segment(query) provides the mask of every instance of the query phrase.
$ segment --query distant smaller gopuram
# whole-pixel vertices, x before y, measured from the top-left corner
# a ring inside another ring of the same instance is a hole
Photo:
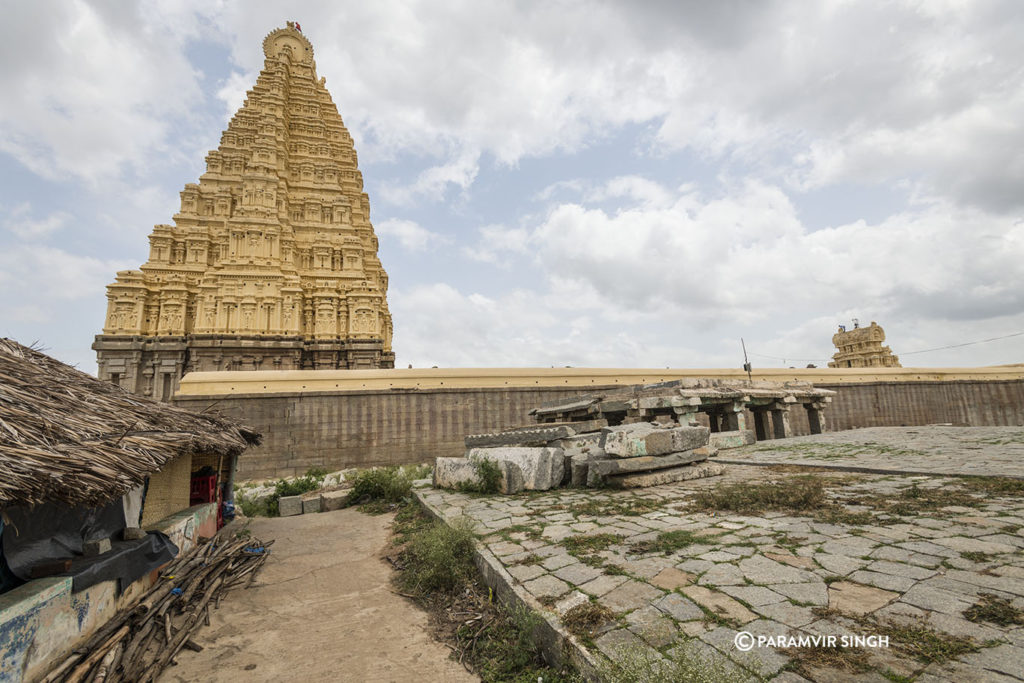
[[[885,339],[884,330],[873,321],[868,327],[859,327],[855,320],[854,329],[848,331],[843,324],[832,338],[833,345],[839,350],[833,356],[833,360],[827,364],[831,368],[892,367],[902,367],[897,356],[893,355],[889,346],[881,346]]]

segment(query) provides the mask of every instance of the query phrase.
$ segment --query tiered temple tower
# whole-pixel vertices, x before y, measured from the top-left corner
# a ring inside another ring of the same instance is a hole
[[[838,351],[827,365],[832,368],[887,367],[901,367],[898,356],[893,355],[889,346],[882,346],[885,336],[884,330],[873,321],[867,328],[856,327],[848,332],[844,326],[840,326],[839,331],[831,338]]]
[[[388,278],[377,256],[378,246],[352,140],[316,68],[311,44],[290,21],[287,27],[273,31],[264,40],[265,65],[241,109],[232,118],[217,149],[209,153],[199,184],[186,184],[173,225],[156,225],[150,236],[150,259],[138,270],[120,271],[107,289],[108,307],[103,333],[95,339],[100,377],[118,383],[131,392],[167,400],[186,371],[393,368],[392,323],[386,300]]]

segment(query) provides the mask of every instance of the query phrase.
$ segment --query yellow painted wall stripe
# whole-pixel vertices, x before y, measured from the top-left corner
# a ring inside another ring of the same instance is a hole
[[[203,396],[401,389],[435,389],[533,387],[575,387],[642,384],[688,378],[746,380],[746,373],[738,369],[633,369],[611,368],[433,368],[427,369],[283,371],[192,372],[183,377],[177,396]],[[972,368],[862,368],[840,369],[766,369],[753,371],[753,379],[780,382],[797,380],[820,384],[887,382],[906,382],[1024,380],[1024,364]]]

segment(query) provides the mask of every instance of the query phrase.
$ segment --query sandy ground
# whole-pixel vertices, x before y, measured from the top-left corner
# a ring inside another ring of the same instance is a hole
[[[204,681],[479,681],[448,657],[448,649],[428,636],[426,614],[390,590],[391,567],[380,556],[387,545],[392,515],[371,516],[351,509],[285,518],[252,520],[250,528],[254,536],[265,541],[276,539],[271,555],[253,587],[235,590],[222,600],[220,609],[211,613],[211,625],[201,630],[195,640],[206,648],[200,653],[183,651],[177,656],[178,666],[169,668],[160,679],[161,683]]]

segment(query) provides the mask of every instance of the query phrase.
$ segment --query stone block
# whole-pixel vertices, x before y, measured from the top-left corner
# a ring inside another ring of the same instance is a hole
[[[561,448],[498,447],[494,448],[471,448],[467,455],[470,460],[487,459],[500,463],[505,462],[516,465],[522,474],[524,488],[528,490],[548,490],[561,484],[564,472],[564,454]]]
[[[461,485],[479,485],[479,477],[474,462],[468,458],[438,457],[435,462],[433,483],[436,488],[458,489]],[[516,493],[524,489],[524,480],[522,470],[514,463],[490,458],[501,470],[502,475],[499,485],[499,491],[504,494]],[[475,450],[486,451],[499,449],[473,449]]]
[[[105,539],[93,540],[84,542],[82,553],[84,557],[92,557],[101,555],[111,550],[111,542],[109,538],[103,538]]]
[[[303,511],[302,500],[301,496],[288,496],[278,498],[279,516],[284,517],[289,516],[300,515]]]
[[[721,475],[725,469],[720,465],[706,463],[687,465],[649,472],[619,475],[607,477],[606,481],[609,486],[617,488],[631,488],[646,487],[689,480]]]
[[[706,427],[683,426],[672,428],[659,427],[649,423],[636,423],[602,429],[602,439],[600,445],[608,455],[623,458],[659,455],[691,450],[708,444],[709,431]]]
[[[321,510],[326,512],[338,510],[347,506],[349,497],[349,491],[344,490],[338,491],[331,491],[321,494]]]
[[[753,430],[736,430],[734,431],[728,431],[711,433],[709,437],[708,445],[718,450],[726,449],[737,448],[755,443],[755,438]]]
[[[599,476],[604,476],[660,470],[706,460],[708,456],[695,454],[692,450],[682,452],[656,456],[642,456],[631,458],[620,458],[601,460],[596,460],[590,463],[590,468]]]
[[[528,429],[520,429],[495,433],[472,435],[466,436],[464,440],[466,448],[510,446],[544,446],[553,441],[575,435],[575,430],[568,426],[547,427],[539,424],[536,428]]]
[[[303,498],[302,503],[302,514],[319,513],[322,509],[322,504],[321,495],[318,494],[314,497]]]
[[[550,444],[550,446],[561,448],[564,452],[565,456],[572,458],[579,456],[602,457],[606,454],[601,447],[600,443],[602,436],[600,431],[584,434],[580,434],[560,439]]]
[[[139,540],[145,538],[147,532],[141,528],[135,527],[128,527],[122,530],[122,540],[128,541]]]

